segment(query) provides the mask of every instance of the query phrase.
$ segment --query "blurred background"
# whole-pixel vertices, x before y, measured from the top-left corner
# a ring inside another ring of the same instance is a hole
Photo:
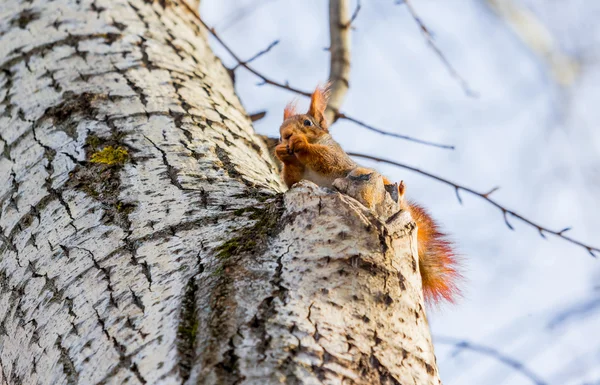
[[[410,3],[447,61],[468,85],[463,85],[429,45],[407,4],[393,0],[363,0],[352,29],[350,87],[341,110],[349,115],[388,131],[455,146],[452,151],[381,135],[341,119],[331,127],[332,135],[348,151],[369,154],[414,166],[484,193],[500,185],[492,197],[507,208],[554,231],[572,226],[567,235],[596,247],[600,246],[600,32],[600,0],[414,0]],[[506,225],[502,212],[481,198],[462,192],[460,205],[453,188],[408,170],[358,159],[363,165],[375,167],[392,179],[405,181],[409,197],[425,205],[453,238],[465,262],[463,298],[455,305],[428,311],[441,375],[445,385],[498,384],[600,384],[600,263],[583,248],[550,235],[544,240],[536,229],[508,216],[513,232]],[[251,63],[257,70],[278,81],[309,91],[329,77],[329,37],[328,0],[201,0],[201,16],[242,59],[248,59],[277,39],[280,44]],[[277,137],[284,106],[298,95],[269,85],[260,85],[261,80],[244,69],[237,68],[235,87],[249,113],[266,110],[268,115],[254,124],[258,133]],[[238,63],[211,37],[212,47],[228,68]],[[301,109],[308,105],[308,98],[299,97]],[[358,5],[351,0],[351,12]]]

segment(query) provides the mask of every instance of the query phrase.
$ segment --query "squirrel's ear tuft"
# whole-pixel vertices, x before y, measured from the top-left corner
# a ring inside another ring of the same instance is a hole
[[[328,100],[330,95],[330,83],[325,84],[327,85],[317,87],[313,93],[311,97],[311,101],[310,106],[308,111],[308,115],[311,115],[319,124],[323,129],[327,129],[328,125],[324,114],[327,107]]]
[[[284,120],[285,120],[297,114],[296,111],[296,106],[297,102],[298,101],[294,100],[287,105],[284,110]]]

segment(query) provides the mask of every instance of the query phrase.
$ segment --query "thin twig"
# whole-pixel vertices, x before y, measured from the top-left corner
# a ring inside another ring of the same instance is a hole
[[[249,59],[243,62],[244,63],[239,63],[234,67],[230,70],[234,71],[238,68],[244,64],[248,64],[255,60],[261,56],[267,53],[274,47],[278,44],[279,44],[279,40],[274,40],[268,47],[261,51],[256,54]]]
[[[251,121],[254,122],[263,119],[266,115],[266,111],[259,111],[261,112],[254,113],[249,116]]]
[[[442,62],[452,77],[456,79],[464,91],[467,96],[476,98],[478,97],[478,93],[472,90],[468,83],[450,63],[441,50],[436,45],[431,34],[420,18],[409,0],[397,0],[396,4],[405,4],[410,14],[419,27],[419,28],[427,43]]]
[[[407,140],[418,143],[445,149],[449,149],[454,150],[456,146],[436,143],[407,136],[386,131],[380,129],[346,115],[340,112],[336,114],[339,119],[345,119],[374,132],[389,136]]]
[[[519,361],[502,353],[495,349],[490,347],[450,337],[436,335],[433,342],[448,345],[452,345],[457,348],[470,350],[493,358],[502,363],[512,368],[531,380],[536,385],[547,385],[547,383],[531,370]]]
[[[263,81],[259,85],[267,84],[304,96],[310,97],[312,93],[290,86],[288,83],[284,84],[271,79],[259,72],[249,65],[244,63],[235,53],[219,36],[214,29],[210,28],[196,13],[193,13],[196,18],[228,53],[243,67],[254,75]],[[367,129],[381,134],[398,138],[426,145],[447,149],[454,149],[454,146],[439,144],[422,140],[405,135],[401,135],[375,128],[357,120],[342,112],[337,112],[338,118],[347,120],[357,124]],[[189,8],[184,2],[183,5]]]
[[[502,213],[506,224],[509,229],[514,230],[513,226],[508,221],[508,215],[521,221],[528,225],[537,229],[541,236],[545,238],[544,234],[550,234],[560,238],[587,250],[590,255],[595,258],[597,257],[595,253],[600,253],[600,248],[589,245],[564,235],[564,233],[570,229],[569,227],[559,231],[554,231],[536,223],[526,218],[514,211],[508,209],[489,197],[497,188],[491,190],[490,192],[484,193],[479,192],[467,187],[458,184],[449,180],[408,165],[381,158],[363,154],[349,152],[348,155],[371,160],[388,164],[403,168],[423,175],[453,187],[457,192],[461,190],[481,198],[500,210]]]
[[[346,28],[351,28],[359,13],[361,9],[361,5],[360,0],[357,0],[357,5],[349,21],[346,25]]]

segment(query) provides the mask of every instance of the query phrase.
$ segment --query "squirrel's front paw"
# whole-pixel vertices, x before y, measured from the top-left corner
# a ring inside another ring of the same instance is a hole
[[[298,134],[294,135],[289,138],[287,147],[288,149],[288,153],[293,154],[300,152],[306,151],[306,150],[308,146],[308,142],[305,136],[303,135],[296,135]]]
[[[275,148],[275,154],[279,160],[283,162],[290,161],[295,159],[295,155],[294,154],[290,154],[289,151],[287,143],[279,143]]]

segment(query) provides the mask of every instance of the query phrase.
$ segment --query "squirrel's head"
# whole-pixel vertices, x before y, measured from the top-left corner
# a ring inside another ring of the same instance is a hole
[[[307,113],[303,114],[297,114],[295,101],[288,104],[284,110],[284,121],[280,128],[281,141],[285,142],[294,132],[301,132],[306,136],[309,142],[313,142],[324,135],[328,135],[328,124],[325,117],[325,110],[327,106],[330,91],[329,84],[322,87],[318,87],[312,94],[311,99],[310,106]]]

